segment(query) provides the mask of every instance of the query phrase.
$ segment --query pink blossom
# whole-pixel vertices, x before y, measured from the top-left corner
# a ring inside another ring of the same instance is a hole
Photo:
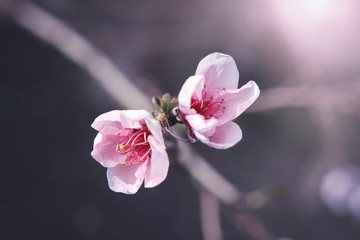
[[[165,147],[161,128],[159,122],[155,120],[151,114],[144,110],[125,110],[123,111],[115,110],[103,114],[97,117],[91,126],[99,132],[94,141],[93,150],[91,154],[94,159],[98,161],[101,165],[107,168],[107,175],[109,187],[114,191],[129,194],[135,194],[145,180],[144,187],[149,188],[154,187],[161,183],[166,177],[168,172],[169,162]]]
[[[256,100],[260,92],[258,86],[254,81],[250,81],[237,90],[238,85],[239,73],[235,62],[232,57],[221,53],[212,53],[201,60],[196,70],[195,75],[188,78],[181,89],[178,97],[180,117],[185,124],[190,128],[190,138],[194,137],[211,147],[222,149],[230,148],[242,139],[242,132],[240,128],[233,120],[239,116],[244,111]]]

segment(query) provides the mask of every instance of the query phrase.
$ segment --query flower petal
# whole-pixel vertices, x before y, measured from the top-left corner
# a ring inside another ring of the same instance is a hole
[[[229,121],[231,121],[237,117],[242,113],[259,97],[260,91],[258,85],[254,81],[250,81],[239,89],[235,90],[230,90],[224,91],[220,94],[219,98],[224,98],[224,105],[225,109],[220,109],[225,111],[222,114],[218,119],[219,124],[223,124]]]
[[[203,76],[191,76],[186,80],[179,93],[178,97],[179,105],[179,109],[182,113],[187,114],[194,114],[197,112],[193,109],[191,109],[191,102],[192,98],[199,99],[203,98],[202,97],[202,92],[204,85],[205,80]]]
[[[115,127],[119,129],[126,128],[141,128],[141,127],[144,122],[144,118],[151,118],[152,116],[150,113],[144,110],[113,110],[102,114],[95,119],[91,126],[95,129],[99,131],[100,131],[105,127]]]
[[[116,192],[121,192],[127,194],[135,194],[138,190],[143,182],[145,174],[147,167],[147,162],[142,163],[144,164],[139,164],[131,166],[122,165],[118,165],[112,168],[108,168],[107,175],[109,187],[112,190]]]
[[[205,78],[206,89],[217,89],[215,88],[221,89],[225,88],[226,89],[237,89],[238,86],[239,74],[236,64],[234,60],[231,56],[216,52],[208,55],[199,62],[195,75],[203,75]]]
[[[164,146],[164,142],[162,130],[159,122],[153,118],[152,114],[151,116],[145,118],[145,121],[147,126],[154,137],[162,146]]]
[[[226,149],[232,147],[242,139],[242,132],[240,128],[236,123],[232,122],[229,122],[217,127],[215,133],[212,137],[207,137],[203,135],[196,132],[195,133],[195,134],[199,140],[211,147],[218,149]]]
[[[144,119],[147,118],[151,118],[152,116],[148,111],[144,110],[123,110],[121,114],[121,122],[124,128],[141,128],[142,124],[146,123],[145,122]]]
[[[187,121],[193,130],[202,133],[207,132],[218,125],[218,120],[215,118],[205,119],[205,117],[203,115],[199,114],[196,114],[192,115],[186,115],[185,117]]]
[[[114,110],[102,114],[97,117],[91,125],[95,130],[100,131],[105,127],[115,127],[119,129],[122,129],[121,118],[122,111],[118,110]]]
[[[155,138],[151,136],[150,135],[148,139],[152,150],[152,154],[151,159],[148,163],[148,166],[145,178],[145,182],[144,186],[147,188],[151,188],[156,186],[162,182],[163,182],[167,175],[169,166],[169,160],[164,145],[157,142]]]
[[[115,133],[115,135],[109,134],[104,134],[101,132],[99,132],[96,137],[94,141],[93,150],[91,153],[92,157],[102,165],[102,166],[107,167],[113,167],[117,165],[117,164],[124,163],[126,156],[117,153],[116,150],[119,138]],[[108,130],[108,128],[106,128],[102,130]]]

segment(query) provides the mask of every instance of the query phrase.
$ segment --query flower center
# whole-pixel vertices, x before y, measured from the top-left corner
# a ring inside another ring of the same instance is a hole
[[[220,89],[206,89],[206,85],[204,85],[204,88],[202,92],[202,98],[200,99],[194,99],[194,97],[191,101],[191,108],[195,109],[197,113],[202,115],[206,118],[204,119],[209,119],[213,117],[218,118],[225,112],[224,99],[225,98],[221,98],[220,93],[226,90],[224,89],[226,88]]]
[[[151,155],[151,150],[149,142],[147,140],[148,136],[152,134],[146,126],[143,125],[141,129],[123,129],[130,132],[124,136],[121,131],[119,134],[120,138],[116,148],[116,152],[122,155],[126,155],[126,157],[124,165],[132,165],[140,163],[150,159]]]

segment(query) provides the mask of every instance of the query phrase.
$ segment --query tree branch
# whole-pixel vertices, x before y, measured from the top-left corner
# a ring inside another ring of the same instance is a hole
[[[340,107],[335,110],[347,113],[358,114],[360,98],[358,97],[360,94],[360,81],[355,81],[354,83],[340,84],[321,84],[313,86],[278,87],[275,87],[261,92],[261,96],[248,110],[248,112],[257,112],[281,108],[300,107],[313,107],[333,110],[333,107],[337,105],[341,105],[341,109]]]
[[[202,229],[204,240],[221,240],[222,238],[221,224],[220,220],[219,209],[219,203],[217,199],[211,194],[205,190],[200,190],[199,192],[200,204],[200,220],[201,218]]]

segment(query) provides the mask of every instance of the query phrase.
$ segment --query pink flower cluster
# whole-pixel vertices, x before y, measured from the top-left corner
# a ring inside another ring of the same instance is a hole
[[[212,148],[225,149],[233,146],[242,139],[242,132],[239,126],[233,121],[255,101],[259,95],[259,88],[252,80],[237,90],[239,74],[235,63],[232,57],[219,53],[213,53],[201,60],[194,75],[188,78],[184,84],[178,96],[178,113],[176,117],[187,126],[189,139],[193,141],[199,140]],[[163,135],[164,126],[169,126],[168,122],[164,124],[159,122],[148,112],[144,110],[114,110],[98,116],[91,126],[99,132],[94,141],[94,145],[91,156],[107,169],[107,175],[109,186],[113,191],[129,194],[135,194],[143,183],[146,188],[154,187],[163,182],[167,175],[169,165],[169,161],[164,142]]]

